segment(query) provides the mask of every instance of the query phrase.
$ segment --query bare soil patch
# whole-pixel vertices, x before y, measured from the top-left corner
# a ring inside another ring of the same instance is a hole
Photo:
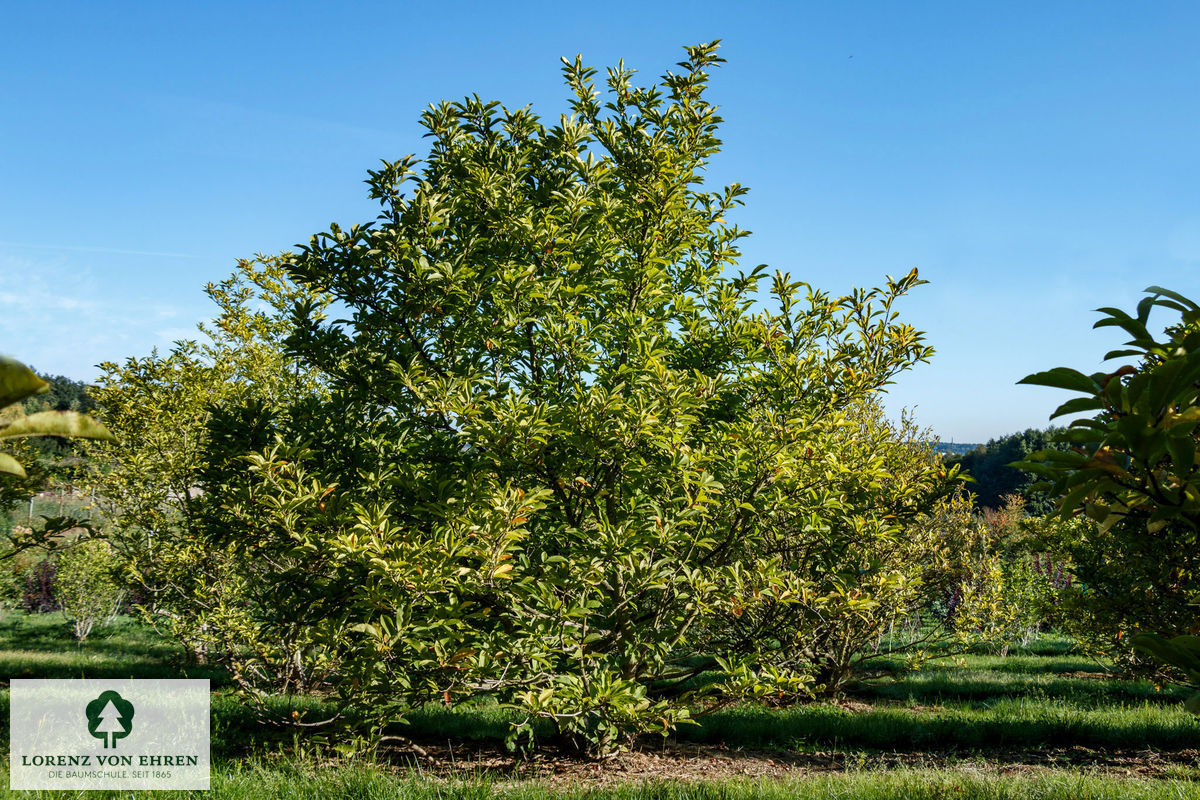
[[[1178,777],[1181,769],[1200,769],[1200,750],[1160,751],[1110,751],[1076,746],[1039,749],[992,749],[976,751],[867,752],[838,750],[802,752],[730,748],[722,745],[667,742],[647,743],[605,761],[591,761],[543,750],[526,759],[518,759],[494,746],[466,745],[422,746],[427,755],[418,759],[410,752],[394,751],[391,761],[399,771],[450,778],[475,778],[488,777],[543,781],[553,784],[585,784],[598,786],[656,781],[714,781],[740,778],[769,780],[808,775],[910,768],[956,768],[1002,775],[1023,774],[1072,768],[1105,775],[1147,778]]]

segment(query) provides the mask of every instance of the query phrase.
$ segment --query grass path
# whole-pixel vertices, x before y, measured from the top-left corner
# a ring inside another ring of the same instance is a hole
[[[233,695],[219,670],[186,665],[181,650],[129,619],[96,631],[86,644],[76,644],[60,615],[29,616],[10,612],[0,619],[0,677],[206,677],[213,681],[213,790],[209,793],[154,793],[153,797],[265,798],[465,798],[498,796],[518,798],[1002,798],[1200,798],[1200,720],[1180,708],[1181,691],[1109,677],[1104,665],[1073,654],[1066,640],[1049,638],[1006,657],[975,655],[929,662],[919,671],[903,674],[894,663],[856,687],[842,701],[778,709],[751,707],[729,709],[703,717],[699,725],[682,727],[671,740],[647,739],[633,752],[604,765],[579,762],[546,751],[525,762],[514,761],[500,746],[512,714],[493,705],[416,709],[403,733],[424,746],[430,757],[418,760],[408,753],[383,753],[374,764],[329,761],[314,745],[285,732],[265,733],[254,713]],[[278,699],[275,711],[286,717],[294,709],[313,718],[325,710],[317,700]],[[79,797],[130,797],[130,793],[89,793]],[[8,708],[7,689],[0,691],[0,707]]]

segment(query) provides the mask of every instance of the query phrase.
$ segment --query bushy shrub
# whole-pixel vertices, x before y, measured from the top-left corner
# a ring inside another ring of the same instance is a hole
[[[119,455],[104,477],[130,565],[150,594],[155,616],[217,652],[249,692],[331,689],[356,714],[383,725],[416,706],[488,695],[526,712],[517,740],[550,719],[564,741],[592,754],[605,754],[640,731],[668,732],[699,704],[757,697],[794,698],[841,683],[864,644],[878,639],[891,619],[927,613],[926,576],[977,571],[960,562],[962,532],[932,522],[955,479],[908,425],[888,425],[876,400],[896,374],[931,354],[920,333],[897,317],[898,299],[921,282],[914,271],[879,288],[832,296],[781,273],[735,272],[743,231],[729,221],[746,190],[738,184],[705,192],[701,177],[719,146],[717,110],[704,97],[716,43],[690,48],[680,71],[642,89],[623,65],[609,71],[605,97],[580,59],[564,66],[572,113],[546,125],[531,112],[473,99],[434,106],[422,118],[432,142],[428,158],[385,162],[367,181],[381,213],[369,224],[332,227],[295,252],[243,270],[237,290],[208,290],[222,305],[212,347],[182,346],[169,356],[109,366],[99,394],[102,418],[123,438],[152,445],[160,456]],[[253,298],[266,300],[267,313],[250,313]]]
[[[245,421],[259,418],[270,441],[248,459],[213,458],[204,498],[216,531],[245,559],[261,559],[255,585],[334,656],[334,685],[362,708],[396,716],[414,702],[449,702],[486,691],[556,725],[564,736],[589,752],[605,752],[634,732],[669,729],[687,715],[700,672],[717,670],[722,697],[804,694],[815,679],[839,680],[849,653],[876,634],[891,609],[913,606],[912,560],[925,556],[904,527],[946,492],[947,472],[927,447],[905,444],[869,405],[895,374],[930,354],[919,333],[898,320],[894,303],[920,282],[914,272],[881,288],[834,297],[778,273],[762,293],[763,269],[734,274],[742,231],[728,221],[746,189],[702,190],[702,171],[718,148],[716,109],[703,97],[717,56],[714,44],[690,48],[682,69],[643,89],[623,66],[609,71],[605,98],[580,60],[565,64],[572,114],[546,126],[530,112],[472,100],[435,106],[422,117],[433,143],[424,165],[409,157],[370,173],[371,196],[382,206],[376,221],[318,234],[286,264],[292,279],[347,309],[338,321],[300,305],[290,348],[322,373],[330,397],[304,408],[220,417],[230,456],[252,444]]]
[[[1022,495],[1007,495],[998,509],[983,509],[979,516],[989,538],[998,563],[997,570],[1003,585],[1002,594],[1007,630],[1003,637],[1005,646],[1015,640],[1024,645],[1039,633],[1065,624],[1070,615],[1068,595],[1075,581],[1069,549],[1080,528],[1076,523],[1026,513],[1027,505]]]
[[[117,561],[108,543],[104,540],[92,539],[79,542],[65,549],[58,555],[53,582],[55,597],[59,606],[70,624],[76,639],[84,641],[97,623],[108,624],[121,610],[125,594],[115,573]]]

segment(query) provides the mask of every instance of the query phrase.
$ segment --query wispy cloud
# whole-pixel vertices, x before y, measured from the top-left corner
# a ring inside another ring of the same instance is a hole
[[[157,257],[193,259],[200,257],[192,254],[140,250],[84,245],[59,245],[0,241],[0,247],[55,251],[95,253]]]
[[[173,340],[197,335],[185,327],[189,319],[199,320],[204,311],[203,303],[176,305],[138,293],[113,290],[89,268],[75,264],[67,254],[17,256],[10,251],[0,253],[0,298],[0,351],[43,371],[91,381],[98,374],[96,365],[103,361],[120,361],[131,355],[145,355],[155,345],[169,347]]]
[[[72,297],[54,295],[46,292],[39,291],[33,296],[26,294],[18,294],[11,292],[0,292],[0,307],[9,306],[23,309],[33,306],[42,311],[50,310],[79,312],[93,309],[98,306],[94,301]]]

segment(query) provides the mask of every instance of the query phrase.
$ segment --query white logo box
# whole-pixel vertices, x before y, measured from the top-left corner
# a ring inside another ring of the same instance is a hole
[[[96,789],[141,790],[209,789],[210,776],[210,686],[208,680],[131,679],[117,680],[69,680],[11,679],[10,684],[10,788],[14,790],[83,790]]]

